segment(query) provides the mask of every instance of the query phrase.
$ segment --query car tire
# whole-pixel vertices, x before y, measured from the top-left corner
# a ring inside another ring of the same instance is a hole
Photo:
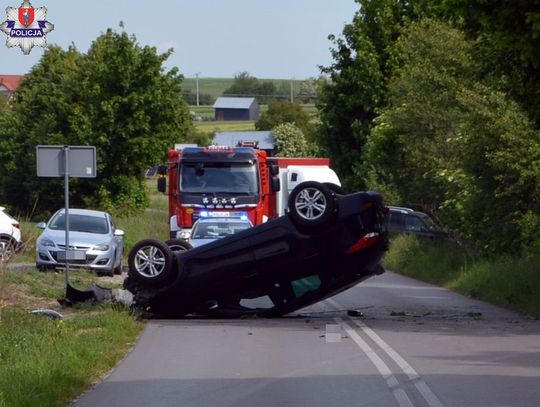
[[[340,186],[336,184],[328,182],[322,183],[332,192],[337,195],[345,195],[347,194],[344,189]]]
[[[315,181],[308,181],[300,184],[295,187],[289,196],[288,205],[289,215],[295,224],[305,227],[316,227],[324,225],[332,219],[336,212],[336,205],[335,198],[329,188],[323,184]]]
[[[40,272],[50,272],[55,270],[55,268],[50,266],[42,265],[40,265],[36,264],[36,269]]]
[[[170,239],[166,241],[165,240],[165,244],[169,247],[169,249],[174,252],[177,251],[185,251],[189,250],[193,248],[192,245],[184,240],[180,239]]]
[[[121,258],[118,266],[113,269],[113,273],[117,275],[121,275],[122,273],[123,258]],[[116,253],[115,256],[116,258]]]
[[[16,243],[13,239],[7,238],[2,237],[1,239],[0,237],[0,260],[4,261],[8,261],[12,258],[15,253],[15,247]]]
[[[128,262],[129,268],[128,273],[131,278],[140,283],[151,286],[160,285],[172,275],[173,269],[173,252],[164,242],[154,239],[146,239],[136,243],[130,251],[128,258]]]

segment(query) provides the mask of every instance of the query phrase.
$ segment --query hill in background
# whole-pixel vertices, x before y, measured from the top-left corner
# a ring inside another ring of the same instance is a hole
[[[232,86],[234,82],[234,78],[199,78],[199,93],[202,100],[203,95],[207,95],[211,97],[212,103],[218,97],[222,95],[224,91]],[[293,97],[297,96],[300,89],[300,86],[303,80],[276,79],[259,79],[259,81],[264,82],[271,81],[284,97],[289,98],[291,89],[291,82],[293,87]],[[196,93],[196,78],[184,78],[183,87],[184,92]]]

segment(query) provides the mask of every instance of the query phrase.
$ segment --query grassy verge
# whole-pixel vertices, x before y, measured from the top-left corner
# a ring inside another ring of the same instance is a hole
[[[537,294],[540,289],[540,261],[508,257],[488,258],[471,257],[460,247],[450,242],[440,242],[422,241],[411,236],[398,236],[392,242],[390,250],[383,260],[384,267],[405,275],[443,286],[473,298],[479,299],[524,313],[537,318],[540,317],[540,298]]]
[[[81,393],[118,363],[132,346],[143,326],[124,309],[111,303],[62,309],[55,300],[64,294],[64,278],[62,273],[37,273],[35,269],[17,270],[2,268],[0,272],[0,406],[63,406]],[[85,271],[72,271],[72,284],[78,288],[87,287],[90,282],[95,280],[95,275]],[[64,320],[54,320],[45,316],[32,314],[31,309],[48,308],[62,312]]]
[[[33,267],[13,269],[0,265],[0,407],[25,406],[64,406],[113,368],[132,346],[144,325],[118,305],[107,303],[91,306],[79,306],[63,309],[56,300],[65,294],[64,273],[39,273]],[[167,209],[167,197],[157,192],[154,179],[147,182],[152,207],[143,214],[116,219],[118,227],[125,231],[125,260],[133,244],[142,239],[152,237],[164,240],[168,238]],[[35,263],[35,240],[41,231],[35,227],[35,222],[23,221],[21,225],[25,245],[22,251],[11,260],[16,263]],[[104,287],[121,288],[120,278],[97,277],[95,273],[83,270],[72,269],[70,275],[73,286],[83,290],[95,282]],[[44,316],[31,314],[31,309],[48,308],[62,313],[65,317],[61,322]]]

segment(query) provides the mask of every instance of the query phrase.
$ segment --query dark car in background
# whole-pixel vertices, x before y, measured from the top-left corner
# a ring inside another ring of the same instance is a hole
[[[388,216],[388,231],[391,235],[402,234],[411,234],[422,238],[435,239],[445,239],[449,237],[449,232],[438,225],[436,223],[431,217],[425,213],[402,207],[388,206],[389,211]]]
[[[163,241],[148,239],[138,242],[130,252],[128,277],[123,285],[134,294],[135,305],[153,314],[178,317],[193,313],[220,316],[256,315],[269,317],[283,315],[330,297],[374,275],[384,272],[379,262],[388,247],[386,224],[386,208],[380,195],[375,192],[359,192],[347,195],[336,194],[327,186],[310,180],[299,185],[290,193],[288,214],[278,218],[187,251],[173,251]]]

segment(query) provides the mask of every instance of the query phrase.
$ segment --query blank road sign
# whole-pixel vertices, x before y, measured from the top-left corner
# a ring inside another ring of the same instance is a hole
[[[65,146],[40,145],[36,147],[37,157],[37,175],[40,177],[64,177],[64,172],[65,163],[64,159],[65,147],[68,149],[68,171],[69,177],[88,178],[96,178],[96,150],[94,146]]]

